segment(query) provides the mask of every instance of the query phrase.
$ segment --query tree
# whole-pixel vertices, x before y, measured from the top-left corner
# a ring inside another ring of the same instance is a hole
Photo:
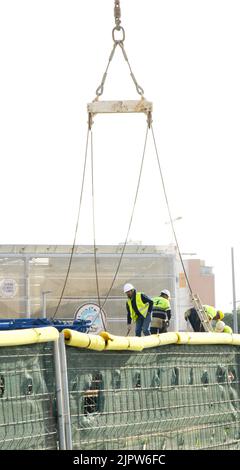
[[[232,328],[233,328],[233,314],[232,312],[230,313],[225,313],[224,316],[224,322]],[[237,311],[238,327],[238,332],[240,329],[240,306]]]

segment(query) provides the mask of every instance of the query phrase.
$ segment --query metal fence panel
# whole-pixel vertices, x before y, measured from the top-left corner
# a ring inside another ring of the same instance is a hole
[[[55,393],[55,385],[53,355],[53,343],[48,343],[11,347],[0,347],[0,449],[14,450],[23,449],[57,449],[57,435]]]
[[[146,350],[142,352],[112,351],[98,352],[70,347],[67,348],[69,388],[73,444],[73,449],[180,449],[240,449],[240,440],[239,347],[220,345],[191,346],[187,345],[170,345]]]

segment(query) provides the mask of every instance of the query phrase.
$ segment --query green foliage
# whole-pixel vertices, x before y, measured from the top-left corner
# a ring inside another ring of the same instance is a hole
[[[233,328],[233,313],[225,313],[224,316],[224,322],[232,328]],[[238,332],[240,332],[240,312],[239,308],[237,312],[238,324]]]

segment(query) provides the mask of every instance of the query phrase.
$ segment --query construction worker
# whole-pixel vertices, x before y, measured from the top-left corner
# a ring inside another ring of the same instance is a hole
[[[201,332],[205,331],[197,312],[196,308],[192,308],[188,310],[184,314],[186,322],[188,319],[192,327],[195,332]],[[203,305],[204,310],[207,316],[210,325],[213,319],[215,321],[221,320],[224,318],[224,314],[221,310],[217,310],[213,307],[208,305]]]
[[[216,323],[214,332],[227,333],[231,334],[233,333],[232,328],[224,323],[223,321],[219,320]]]
[[[163,333],[167,332],[167,330],[171,316],[170,293],[167,289],[163,289],[158,297],[154,297],[153,300],[152,318],[150,330],[152,334]]]
[[[214,321],[221,320],[224,318],[224,313],[220,310],[216,310],[214,307],[206,305],[203,305],[204,309],[207,314],[209,321],[216,320]]]
[[[128,323],[127,336],[131,330],[131,321],[136,322],[135,335],[140,337],[142,332],[146,336],[150,335],[151,312],[152,312],[153,303],[152,299],[147,296],[141,292],[137,292],[133,285],[129,283],[125,283],[123,290],[127,295],[128,299],[126,304],[127,312],[127,325]]]

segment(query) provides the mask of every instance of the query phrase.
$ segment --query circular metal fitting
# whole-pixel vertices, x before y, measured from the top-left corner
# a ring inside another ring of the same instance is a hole
[[[112,37],[115,43],[123,42],[125,39],[125,31],[123,27],[121,26],[117,27],[114,27],[112,31]],[[122,38],[121,36],[118,40],[115,36],[117,31],[121,33],[122,34]]]

